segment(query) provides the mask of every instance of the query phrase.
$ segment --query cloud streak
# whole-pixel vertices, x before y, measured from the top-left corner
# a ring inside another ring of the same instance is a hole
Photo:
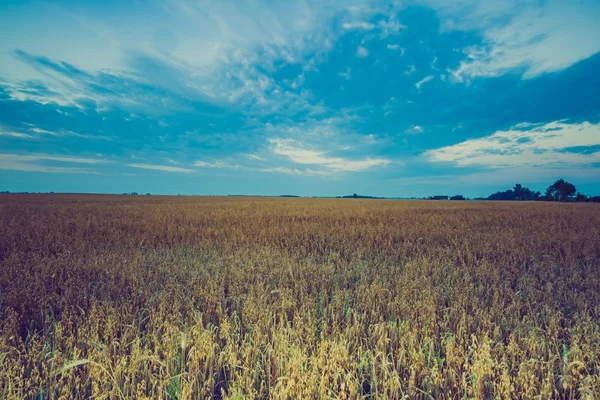
[[[379,158],[373,159],[369,158],[361,160],[351,160],[338,157],[333,157],[327,156],[325,152],[316,150],[302,148],[291,139],[271,139],[270,142],[273,146],[272,150],[273,154],[284,157],[297,164],[315,165],[335,171],[346,172],[356,172],[361,171],[378,166],[384,166],[390,163],[387,159]]]
[[[49,161],[52,162],[78,164],[101,164],[110,162],[110,161],[102,159],[67,156],[62,156],[43,154],[16,154],[0,153],[0,170],[10,170],[34,172],[55,173],[96,173],[96,171],[88,167],[71,167],[49,164],[44,164]]]
[[[129,167],[141,169],[145,169],[159,171],[174,173],[190,173],[195,172],[191,169],[185,168],[165,165],[145,164],[133,163],[125,164]]]
[[[368,57],[369,53],[368,49],[362,46],[358,46],[356,53],[356,56],[360,58]]]
[[[10,137],[13,138],[28,139],[32,139],[35,138],[31,135],[24,133],[6,129],[0,128],[0,136]]]
[[[460,167],[511,168],[522,166],[544,167],[577,166],[591,166],[600,161],[600,124],[585,122],[576,124],[557,121],[552,123],[542,124],[520,124],[507,131],[499,131],[487,137],[465,141],[454,145],[427,151],[424,155],[430,160],[436,162],[451,162]]]
[[[430,76],[427,76],[415,84],[415,87],[419,90],[420,90],[422,85],[428,82],[429,82],[434,79],[434,76],[432,75],[428,75]]]
[[[281,173],[290,175],[305,176],[316,176],[327,177],[331,176],[331,171],[310,169],[291,168],[279,166],[259,167],[244,165],[232,164],[222,161],[207,162],[199,160],[194,163],[194,166],[202,168],[212,168],[232,170],[266,173]]]
[[[558,0],[545,1],[499,2],[490,0],[453,2],[442,0],[432,0],[428,3],[436,8],[447,30],[475,30],[481,32],[484,40],[481,46],[465,48],[464,52],[467,57],[453,73],[456,80],[463,81],[478,77],[491,77],[513,72],[521,72],[525,78],[532,78],[545,73],[559,71],[600,51],[600,42],[594,38],[600,36],[600,26],[596,23],[600,10],[600,4],[593,1],[569,2]]]

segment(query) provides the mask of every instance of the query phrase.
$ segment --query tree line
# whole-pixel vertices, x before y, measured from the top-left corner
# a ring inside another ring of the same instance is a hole
[[[538,191],[534,191],[517,183],[512,189],[497,192],[487,197],[487,200],[529,201],[550,201],[573,202],[600,202],[600,196],[587,196],[577,191],[575,185],[562,179],[559,179],[546,189],[544,195]]]

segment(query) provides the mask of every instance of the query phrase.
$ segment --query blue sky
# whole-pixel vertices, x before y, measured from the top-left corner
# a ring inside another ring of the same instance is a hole
[[[180,0],[150,1],[7,1],[0,8],[0,191],[136,192],[170,194],[256,194],[341,195],[353,193],[405,197],[441,194],[487,195],[519,182],[540,191],[558,178],[570,180],[584,193],[600,195],[600,2],[595,0],[569,1],[424,0],[395,2],[345,1],[202,1]]]

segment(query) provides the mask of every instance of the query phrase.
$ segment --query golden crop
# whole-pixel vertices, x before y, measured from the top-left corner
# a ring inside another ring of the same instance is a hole
[[[600,398],[600,209],[592,204],[392,201],[376,200],[85,196],[1,195],[0,200],[0,398],[95,398],[180,399],[211,398],[340,398],[503,399]]]

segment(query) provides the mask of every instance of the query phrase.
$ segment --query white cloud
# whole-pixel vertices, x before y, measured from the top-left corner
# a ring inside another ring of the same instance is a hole
[[[411,135],[423,133],[424,129],[420,126],[418,125],[414,125],[412,126],[403,132],[406,134]]]
[[[207,162],[199,160],[192,165],[199,167],[208,168],[215,168],[236,169],[247,169],[247,167],[239,165],[234,164],[230,164],[222,161],[208,162]]]
[[[304,70],[314,69],[334,46],[339,37],[351,29],[380,30],[382,35],[395,34],[405,28],[395,17],[395,13],[406,4],[394,4],[392,8],[371,2],[349,5],[345,2],[315,2],[311,1],[274,3],[265,1],[247,3],[230,0],[211,2],[188,0],[169,0],[150,7],[143,1],[132,6],[125,25],[119,17],[120,11],[109,4],[103,14],[84,6],[74,11],[62,6],[33,2],[16,6],[14,12],[19,18],[0,17],[0,36],[19,39],[0,41],[0,74],[9,79],[8,90],[12,98],[64,105],[76,105],[82,98],[95,100],[100,110],[108,103],[130,107],[149,103],[155,111],[186,106],[187,102],[166,101],[141,93],[122,96],[105,92],[91,93],[90,87],[50,71],[37,70],[9,55],[16,48],[26,49],[30,53],[69,63],[90,73],[85,79],[95,80],[101,71],[110,81],[128,78],[172,90],[186,99],[200,99],[219,104],[252,105],[261,111],[310,108],[306,95],[287,93],[269,77],[278,61],[301,64]],[[535,76],[543,72],[559,70],[600,50],[600,24],[595,23],[600,11],[600,2],[593,0],[567,1],[423,0],[437,11],[446,30],[474,30],[483,36],[484,42],[480,52],[466,52],[473,56],[452,73],[456,80],[463,80],[475,76],[494,76],[518,67],[527,69],[527,76]],[[44,94],[29,91],[19,83],[32,79],[39,80],[50,90]],[[152,68],[141,70],[137,54],[151,60]],[[360,45],[355,54],[360,57],[366,57],[370,52]],[[389,44],[387,49],[404,52],[397,44]],[[290,84],[297,89],[303,85],[300,79]],[[27,26],[39,27],[33,36]],[[336,21],[349,19],[340,25]]]
[[[308,2],[275,4],[259,1],[251,5],[227,0],[215,3],[198,2],[191,0],[178,0],[149,5],[143,2],[133,5],[126,25],[121,22],[122,11],[109,5],[103,14],[83,5],[76,13],[64,7],[32,3],[14,8],[15,15],[21,16],[19,24],[8,21],[0,13],[0,35],[21,39],[0,42],[0,74],[8,79],[8,94],[15,99],[77,107],[84,99],[95,101],[100,111],[107,105],[140,109],[158,114],[173,111],[191,111],[190,101],[199,101],[228,106],[250,107],[254,112],[273,113],[283,110],[316,112],[321,108],[310,104],[308,92],[291,93],[270,78],[276,62],[301,63],[306,71],[311,68],[332,48],[341,28],[330,23],[346,8],[340,4],[329,6]],[[26,56],[18,60],[12,53],[15,48],[25,49],[30,55],[48,57],[47,61],[56,62],[57,68],[25,62]],[[49,89],[43,93],[29,90],[28,83],[32,80],[42,83]],[[52,32],[49,36],[27,32],[22,25],[38,26],[40,32]],[[148,85],[164,89],[167,95],[144,90]],[[304,82],[302,76],[289,85],[299,89]],[[85,72],[70,74],[71,66],[61,62],[69,63]],[[90,48],[99,53],[90,55]],[[125,86],[128,95],[121,95]]]
[[[95,164],[106,163],[111,161],[103,159],[87,158],[72,156],[59,156],[44,154],[31,154],[27,155],[10,155],[18,158],[23,161],[37,161],[44,160],[62,162],[72,163]]]
[[[298,75],[298,77],[294,80],[290,86],[294,89],[296,89],[304,85],[305,81],[305,79],[304,75]]]
[[[293,162],[299,164],[317,165],[331,170],[340,171],[362,171],[377,166],[383,166],[389,164],[388,160],[379,158],[373,159],[369,158],[362,160],[351,160],[338,157],[330,157],[323,151],[307,149],[303,148],[290,139],[271,139],[270,142],[273,146],[272,150],[273,154],[286,157]]]
[[[1,127],[0,128],[0,136],[5,136],[26,139],[39,139],[43,136],[60,137],[66,136],[70,136],[82,138],[89,140],[112,140],[112,138],[106,136],[98,135],[83,134],[65,130],[57,132],[55,132],[35,127],[34,125],[26,123],[25,125],[28,125],[28,133],[20,132]]]
[[[179,167],[161,165],[145,164],[140,164],[134,163],[132,164],[125,164],[129,167],[143,169],[155,170],[167,172],[186,173],[190,173],[194,171],[191,169]]]
[[[216,168],[234,170],[269,173],[281,173],[293,175],[314,176],[327,176],[331,175],[331,171],[325,170],[290,168],[278,166],[258,167],[243,165],[232,164],[222,161],[207,162],[203,161],[196,161],[193,166],[208,168]],[[266,161],[263,157],[258,159]]]
[[[437,66],[436,68],[437,56],[435,56],[432,61],[430,65],[433,70],[438,70]]]
[[[31,135],[24,133],[6,129],[0,128],[0,136],[12,137],[16,138],[27,139],[32,139],[35,138]]]
[[[397,34],[403,29],[407,29],[407,27],[402,24],[397,20],[391,17],[387,21],[383,20],[379,20],[378,27],[381,29],[382,37],[386,37],[390,35]]]
[[[416,73],[416,69],[415,65],[410,65],[408,69],[403,73],[406,75],[410,75],[414,73],[415,71]]]
[[[350,67],[348,67],[346,71],[338,73],[338,75],[342,77],[346,80],[350,80],[352,77],[351,71],[352,73],[352,71]]]
[[[80,164],[97,164],[109,162],[109,160],[67,156],[59,156],[44,154],[14,154],[0,153],[0,169],[5,170],[33,171],[36,172],[61,173],[95,173],[95,171],[89,168],[73,167],[68,167],[52,165],[40,164],[40,162],[49,161],[69,163]]]
[[[422,85],[430,81],[435,77],[431,75],[430,75],[428,76],[427,76],[420,81],[415,84],[415,87],[418,89],[420,89]]]
[[[250,159],[252,160],[259,161],[267,161],[266,159],[256,154],[247,154],[246,156]]]
[[[332,175],[330,171],[323,170],[303,169],[292,168],[278,167],[269,167],[265,168],[257,169],[257,171],[271,173],[282,173],[291,175],[308,176],[321,176],[323,177]]]
[[[33,3],[20,5],[12,11],[21,18],[4,18],[0,34],[13,33],[11,37],[20,38],[18,47],[13,43],[0,44],[0,52],[11,51],[16,47],[27,49],[31,52],[60,59],[89,70],[127,70],[129,66],[124,56],[127,50],[149,54],[170,56],[178,63],[192,65],[206,70],[228,61],[237,49],[246,58],[246,50],[261,48],[280,50],[289,58],[298,60],[305,48],[312,47],[311,52],[317,48],[323,46],[330,35],[329,21],[345,7],[341,4],[326,5],[308,2],[287,2],[276,4],[266,1],[256,1],[251,4],[228,0],[216,2],[200,2],[192,0],[168,0],[154,5],[143,3],[132,4],[125,16],[119,4],[109,5],[100,14],[92,7],[81,6],[75,11],[63,6]],[[32,35],[22,25],[37,26],[43,34]],[[127,24],[122,23],[126,16]],[[149,17],[154,23],[148,23]]]
[[[53,136],[59,136],[54,132],[50,131],[43,129],[42,129],[35,127],[36,128],[32,128],[31,131],[36,133],[48,135]]]
[[[400,56],[404,56],[405,52],[405,49],[396,44],[388,44],[386,48],[392,51],[400,51]]]
[[[464,49],[468,57],[453,73],[456,80],[461,81],[480,76],[498,76],[513,70],[525,70],[524,77],[529,78],[548,72],[559,71],[600,51],[600,42],[596,38],[600,36],[600,26],[597,22],[600,11],[600,2],[589,0],[568,2],[559,0],[540,1],[500,1],[490,0],[484,1],[464,0],[460,1],[438,0],[428,0],[429,4],[438,10],[446,30],[478,30],[484,38],[484,46],[477,49]]]
[[[362,30],[370,30],[374,28],[374,25],[370,23],[366,22],[346,22],[342,24],[342,27],[347,30],[353,30],[357,29]]]
[[[358,46],[356,53],[356,56],[359,57],[366,57],[370,54],[369,53],[368,49],[362,46]]]
[[[425,152],[425,156],[433,161],[444,162],[451,162],[461,167],[478,166],[493,168],[510,168],[519,166],[540,167],[582,166],[600,163],[600,150],[584,152],[569,151],[569,148],[578,147],[582,148],[600,145],[600,124],[592,124],[588,122],[573,124],[557,121],[542,125],[520,124],[507,131],[499,131],[487,137],[469,140],[450,146]]]
[[[273,140],[290,140],[296,143],[302,143],[300,147],[315,150],[325,149],[328,154],[335,152],[344,152],[352,148],[353,158],[360,157],[371,154],[379,154],[392,144],[390,136],[359,133],[354,130],[355,123],[363,121],[362,113],[369,110],[369,106],[350,109],[342,109],[334,116],[327,118],[311,118],[304,121],[292,121],[275,125],[267,124],[260,128],[271,141],[271,151],[274,146]],[[393,96],[390,101],[394,100]]]
[[[382,19],[375,24],[369,22],[361,21],[346,22],[342,24],[343,29],[348,30],[357,30],[368,31],[372,30],[376,28],[381,32],[381,37],[386,37],[393,34],[397,34],[401,29],[406,29],[406,26],[402,25],[397,19],[391,17],[386,20]]]

